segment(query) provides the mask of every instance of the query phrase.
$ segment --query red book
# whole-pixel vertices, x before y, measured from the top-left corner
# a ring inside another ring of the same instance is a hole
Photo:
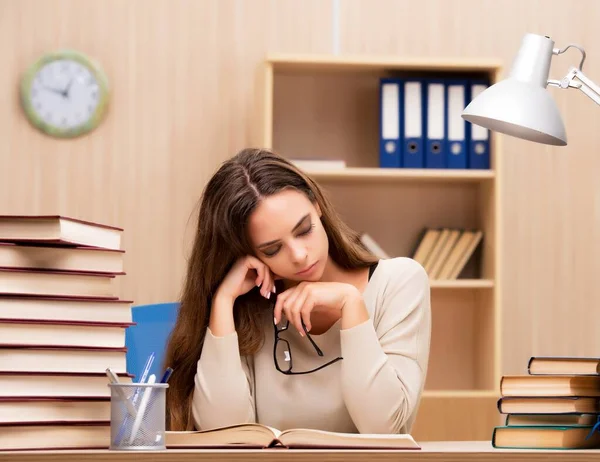
[[[50,271],[46,270],[29,270],[9,268],[0,268],[0,295],[38,295],[45,296],[80,297],[110,299],[118,298],[113,282],[115,275],[95,273]]]
[[[109,249],[120,249],[123,229],[117,227],[59,215],[0,215],[0,241],[11,242],[35,242],[48,244],[88,246]]]
[[[30,345],[64,346],[108,348],[125,348],[125,335],[126,328],[135,323],[98,323],[63,321],[28,320],[20,319],[6,319],[0,318],[0,346],[21,343],[25,340]]]

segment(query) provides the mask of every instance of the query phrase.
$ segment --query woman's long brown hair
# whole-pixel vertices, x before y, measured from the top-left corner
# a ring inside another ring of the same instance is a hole
[[[261,199],[289,188],[302,192],[314,203],[318,204],[322,212],[321,219],[329,240],[329,254],[333,261],[345,269],[366,267],[377,260],[360,243],[359,234],[348,227],[337,215],[329,200],[319,186],[293,164],[274,152],[263,149],[244,149],[222,164],[207,184],[202,194],[196,232],[181,297],[178,317],[168,342],[164,365],[174,368],[167,395],[167,427],[171,430],[194,430],[191,406],[196,370],[210,316],[212,296],[235,261],[244,255],[255,255],[246,230],[249,217]],[[257,288],[235,300],[234,311],[235,325],[238,337],[240,356],[252,355],[261,348],[263,340],[264,319],[261,313],[267,313],[269,304],[259,293]]]

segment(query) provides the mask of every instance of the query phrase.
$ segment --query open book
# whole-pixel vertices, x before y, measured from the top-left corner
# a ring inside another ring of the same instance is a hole
[[[309,429],[291,429],[283,431],[260,424],[250,423],[229,426],[203,431],[166,431],[166,448],[267,448],[272,447],[299,448],[329,448],[384,449],[421,449],[410,434],[364,434],[340,433]]]

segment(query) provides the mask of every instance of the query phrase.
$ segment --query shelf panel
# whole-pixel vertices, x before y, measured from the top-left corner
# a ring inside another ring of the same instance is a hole
[[[454,396],[485,392],[489,392],[498,388],[500,381],[495,372],[494,329],[495,312],[491,303],[494,293],[490,290],[450,290],[440,291],[432,290],[431,312],[432,324],[428,371],[425,386],[426,392],[444,395],[451,391]]]
[[[495,172],[490,170],[436,169],[366,168],[360,168],[348,167],[348,168],[337,170],[316,170],[306,169],[303,171],[316,180],[351,180],[366,181],[370,180],[417,181],[454,182],[479,182],[491,180],[495,178]]]
[[[456,395],[449,394],[433,396],[429,398],[425,395],[420,404],[415,424],[411,431],[411,435],[418,441],[483,440],[489,440],[495,426],[502,425],[507,416],[498,413],[497,400],[500,395],[495,393],[485,392],[479,393],[475,392]],[[462,459],[459,456],[456,460]]]
[[[425,398],[497,398],[500,396],[500,392],[497,390],[424,390],[422,396]]]
[[[272,64],[276,70],[311,70],[334,71],[338,70],[351,71],[396,70],[420,70],[443,71],[478,72],[493,71],[502,68],[502,62],[494,59],[413,58],[399,58],[393,55],[385,56],[354,56],[350,55],[338,56],[311,54],[272,54],[267,57],[267,62]]]
[[[433,289],[489,289],[494,287],[494,281],[487,279],[469,279],[447,280],[442,280],[430,279],[430,287]]]

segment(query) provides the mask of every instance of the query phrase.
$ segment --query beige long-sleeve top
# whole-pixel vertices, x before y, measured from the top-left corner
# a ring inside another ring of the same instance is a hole
[[[265,324],[265,342],[261,350],[251,357],[240,357],[236,333],[216,338],[209,329],[206,334],[201,356],[197,364],[192,409],[195,426],[200,430],[248,422],[256,422],[283,430],[291,428],[308,428],[351,433],[410,433],[420,401],[427,371],[431,329],[430,288],[427,274],[416,261],[403,257],[380,260],[363,293],[363,298],[370,316],[369,320],[352,328],[341,330],[339,321],[323,334],[311,336],[324,353],[324,357],[318,356],[307,338],[301,337],[295,329],[288,329],[285,334],[292,352],[294,370],[310,370],[342,355],[342,360],[316,372],[303,375],[284,375],[275,369],[273,357],[274,336],[272,322]]]

